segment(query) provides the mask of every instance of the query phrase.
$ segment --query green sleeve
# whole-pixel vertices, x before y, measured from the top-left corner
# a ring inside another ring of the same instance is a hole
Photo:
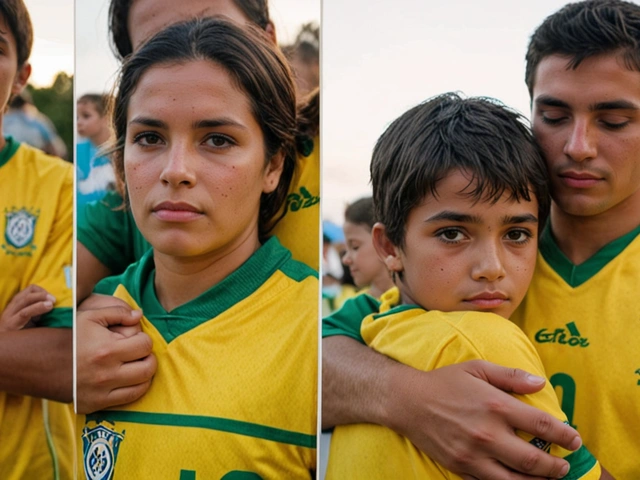
[[[42,327],[68,328],[72,328],[73,320],[73,309],[69,307],[61,307],[54,309],[41,317],[37,324]]]
[[[77,238],[97,259],[111,270],[113,274],[122,273],[128,265],[138,260],[151,246],[142,236],[136,226],[132,215],[129,210],[118,209],[122,204],[122,198],[117,192],[108,192],[102,200],[89,203],[85,207],[78,221]]]
[[[380,305],[380,301],[366,294],[361,294],[346,301],[340,309],[329,316],[323,319],[323,330],[322,334],[323,338],[332,336],[341,335],[347,336],[352,338],[365,345],[360,332],[360,327],[363,319],[370,314],[378,312]]]

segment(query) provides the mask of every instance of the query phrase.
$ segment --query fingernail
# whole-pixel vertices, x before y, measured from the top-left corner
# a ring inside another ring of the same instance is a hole
[[[538,385],[544,383],[546,380],[542,377],[530,374],[528,374],[527,377],[528,382],[533,384]]]
[[[43,304],[46,308],[52,308],[53,306],[53,302],[49,301],[44,301]]]
[[[54,296],[50,294],[47,294],[46,298],[48,298],[46,299],[52,303],[55,303],[56,300]]]
[[[132,310],[131,312],[131,316],[134,318],[141,318],[142,314],[142,311],[140,310]]]
[[[561,468],[560,473],[560,477],[558,478],[562,478],[564,477],[568,474],[570,467],[568,463]]]
[[[570,450],[574,451],[580,448],[582,444],[581,437],[579,436],[575,436],[570,445]]]

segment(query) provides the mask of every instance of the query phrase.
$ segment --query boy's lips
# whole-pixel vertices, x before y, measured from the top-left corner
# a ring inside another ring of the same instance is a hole
[[[200,217],[203,213],[200,209],[186,202],[176,202],[166,201],[160,203],[153,207],[152,212],[160,220],[171,222],[185,222],[193,220]]]
[[[477,307],[482,308],[489,309],[498,307],[504,303],[509,300],[508,296],[501,292],[483,292],[468,298],[464,301],[470,303],[471,303]]]

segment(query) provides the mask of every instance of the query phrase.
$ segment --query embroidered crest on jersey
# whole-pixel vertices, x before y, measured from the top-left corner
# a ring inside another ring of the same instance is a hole
[[[636,370],[635,373],[636,375],[640,375],[640,368]],[[638,380],[637,382],[637,386],[638,384],[640,387],[640,380]]]
[[[298,210],[311,207],[316,204],[320,202],[320,197],[312,195],[306,187],[302,186],[298,189],[300,193],[290,193],[287,197],[287,209],[293,212],[298,211]]]
[[[36,222],[40,211],[31,212],[25,208],[17,209],[14,208],[10,210],[5,210],[5,238],[6,244],[1,245],[7,254],[20,256],[22,255],[31,256],[31,251],[37,247],[32,244],[34,237]]]
[[[85,426],[82,437],[83,441],[84,461],[84,465],[85,475],[87,480],[111,480],[113,475],[114,470],[120,444],[123,441],[125,432],[120,433],[104,425],[99,425],[91,429]]]
[[[539,343],[555,343],[568,345],[572,347],[578,346],[584,348],[589,346],[589,340],[582,337],[574,321],[566,324],[567,329],[561,328],[557,328],[554,330],[549,330],[545,328],[538,331],[535,335],[535,341]]]

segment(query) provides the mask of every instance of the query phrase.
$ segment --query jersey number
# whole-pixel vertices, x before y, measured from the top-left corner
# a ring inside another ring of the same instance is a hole
[[[577,427],[573,422],[574,411],[575,407],[576,385],[572,377],[564,373],[557,373],[550,377],[550,381],[555,390],[558,386],[562,389],[561,404],[561,408],[566,415],[569,423],[575,430]]]

